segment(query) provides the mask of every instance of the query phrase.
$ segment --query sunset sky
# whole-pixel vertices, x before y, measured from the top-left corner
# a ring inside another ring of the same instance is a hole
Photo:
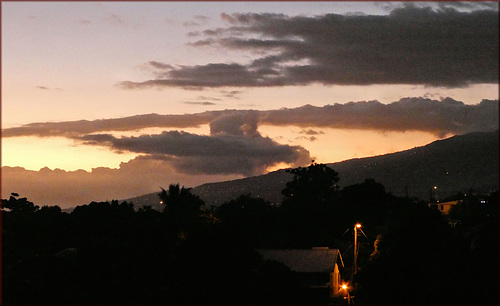
[[[2,35],[2,199],[15,192],[38,205],[58,205],[64,208],[96,201],[127,198],[158,191],[172,183],[193,187],[208,182],[222,181],[262,174],[281,168],[307,165],[312,161],[329,163],[405,150],[458,134],[498,129],[498,2],[112,2],[8,2],[1,3]]]

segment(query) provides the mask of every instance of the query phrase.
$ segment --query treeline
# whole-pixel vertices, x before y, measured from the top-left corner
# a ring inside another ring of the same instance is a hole
[[[352,231],[347,230],[360,221],[367,237],[360,237],[359,272],[354,276],[356,303],[496,303],[498,283],[498,204],[497,193],[481,198],[470,195],[450,212],[450,216],[462,222],[452,229],[445,217],[417,199],[397,198],[386,192],[382,185],[369,179],[360,184],[338,188],[338,173],[323,164],[313,164],[308,167],[289,170],[295,176],[283,189],[284,200],[280,206],[274,206],[261,199],[245,195],[217,207],[206,207],[201,199],[180,185],[171,185],[158,195],[165,207],[162,213],[147,206],[135,211],[132,203],[113,201],[78,206],[69,214],[54,206],[39,207],[16,194],[2,201],[2,295],[4,304],[78,304],[111,303],[115,304],[244,303],[309,303],[345,302],[314,296],[300,286],[296,275],[280,263],[263,260],[255,250],[261,248],[308,248],[322,246],[340,249],[344,260],[343,276],[346,280],[352,277]]]

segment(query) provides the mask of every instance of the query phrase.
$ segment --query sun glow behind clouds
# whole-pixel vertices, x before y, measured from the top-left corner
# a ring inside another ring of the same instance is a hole
[[[300,128],[292,126],[278,127],[266,125],[261,125],[259,129],[263,135],[271,138],[280,143],[295,146],[302,146],[309,151],[312,159],[319,163],[333,163],[354,158],[360,158],[391,153],[404,150],[411,149],[417,146],[423,146],[440,138],[432,134],[418,131],[396,132],[384,132],[367,130],[320,128]],[[273,167],[268,170],[276,170],[279,168]]]
[[[76,141],[62,137],[49,137],[45,138],[33,137],[12,137],[12,138],[2,138],[2,166],[18,167],[22,167],[28,170],[33,170],[37,171],[42,168],[47,167],[51,169],[59,168],[68,171],[74,171],[80,169],[89,171],[93,168],[101,167],[116,168],[123,162],[127,162],[141,154],[126,152],[114,152],[105,147],[85,145]],[[159,134],[166,130],[163,128],[149,128],[134,131],[118,132],[110,132],[114,137],[129,136],[138,136],[146,134]],[[199,127],[187,128],[182,129],[182,131],[202,135],[209,135],[209,129],[208,124]]]
[[[78,184],[89,201],[122,194],[138,195],[166,182],[177,182],[191,186],[216,180],[230,179],[309,162],[329,163],[404,150],[428,144],[441,136],[498,128],[498,103],[481,103],[482,99],[498,100],[498,55],[497,45],[498,39],[498,5],[463,3],[368,3],[314,2],[306,3],[191,3],[171,2],[90,4],[7,2],[2,5],[2,76],[2,116],[3,139],[2,166],[29,168],[2,169],[3,185],[8,191],[25,192],[21,188],[36,189],[49,203],[63,194],[75,194],[70,188]],[[461,13],[463,8],[496,10],[496,15],[485,12],[469,16]],[[14,133],[32,129],[33,133],[22,133],[16,135],[49,135],[54,137],[17,137]],[[402,40],[402,32],[416,34]],[[50,171],[44,167],[76,172]],[[453,13],[445,7],[461,9]],[[56,137],[70,135],[79,139]],[[426,6],[434,7],[432,15]]]
[[[81,169],[89,171],[93,168],[101,167],[118,168],[121,162],[127,161],[134,158],[140,154],[124,152],[120,154],[112,152],[104,148],[89,146],[82,146],[71,140],[61,137],[41,138],[33,137],[2,138],[2,166],[21,167],[30,170],[38,170],[45,167],[52,169],[60,168],[69,171]]]

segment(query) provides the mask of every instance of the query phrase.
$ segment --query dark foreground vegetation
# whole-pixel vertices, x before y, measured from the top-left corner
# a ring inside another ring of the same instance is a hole
[[[184,188],[174,184],[159,194],[165,206],[163,213],[145,206],[135,211],[132,203],[104,202],[78,206],[69,214],[54,206],[39,207],[16,194],[2,201],[2,303],[7,304],[81,304],[102,303],[106,304],[253,303],[347,303],[346,300],[312,296],[300,286],[296,276],[285,266],[273,261],[263,261],[255,250],[261,248],[308,248],[322,246],[340,249],[346,267],[341,272],[345,280],[352,278],[352,231],[347,231],[357,222],[361,222],[366,237],[360,237],[358,272],[352,279],[358,285],[354,292],[356,304],[371,303],[461,303],[498,303],[498,193],[480,197],[474,194],[462,195],[463,202],[452,209],[448,218],[461,221],[452,227],[445,216],[416,199],[399,198],[387,193],[382,185],[372,180],[340,189],[337,185],[338,173],[322,164],[313,164],[306,168],[291,169],[294,179],[283,187],[284,201],[280,206],[273,206],[261,199],[245,195],[217,207],[204,207],[204,202]]]

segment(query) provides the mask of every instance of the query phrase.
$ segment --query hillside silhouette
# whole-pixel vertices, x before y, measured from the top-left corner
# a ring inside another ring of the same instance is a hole
[[[399,152],[366,158],[360,158],[327,164],[331,168],[338,172],[340,180],[338,183],[340,187],[361,183],[367,178],[371,178],[385,186],[386,190],[396,196],[405,196],[427,200],[431,189],[438,187],[434,192],[441,198],[446,198],[460,192],[468,192],[472,190],[486,193],[498,189],[498,131],[493,132],[479,132],[455,136],[433,142],[427,145]],[[264,175],[229,181],[203,184],[192,189],[192,193],[199,196],[208,205],[218,206],[241,195],[248,194],[254,197],[261,198],[274,204],[280,204],[283,198],[281,191],[285,185],[294,176],[282,169]],[[157,192],[125,200],[133,203],[137,207],[149,205],[157,209],[161,209],[158,199]]]

